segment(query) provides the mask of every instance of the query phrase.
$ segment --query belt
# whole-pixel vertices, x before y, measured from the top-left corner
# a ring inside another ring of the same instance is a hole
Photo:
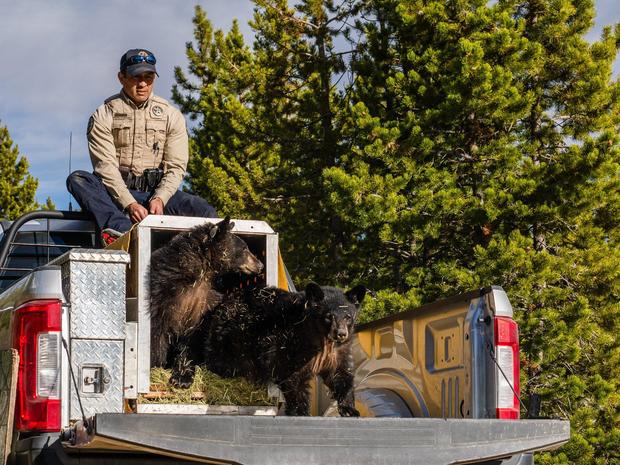
[[[145,169],[141,175],[137,175],[129,171],[121,170],[121,175],[128,189],[136,190],[144,192],[151,192],[158,186],[164,174],[162,169],[155,168],[153,169]]]

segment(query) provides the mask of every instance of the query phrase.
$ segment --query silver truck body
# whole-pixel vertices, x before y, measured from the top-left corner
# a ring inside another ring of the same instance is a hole
[[[493,336],[490,321],[497,316],[512,317],[512,309],[503,289],[494,287],[456,297],[358,327],[354,348],[357,405],[366,416],[383,418],[345,419],[341,418],[159,414],[139,414],[138,393],[148,392],[150,365],[150,322],[148,316],[147,270],[152,249],[175,234],[206,219],[151,216],[136,228],[129,254],[123,251],[74,249],[25,276],[0,295],[0,350],[10,351],[14,309],[26,302],[41,299],[56,299],[62,302],[62,337],[68,344],[59,356],[62,361],[60,395],[63,433],[14,433],[8,463],[31,463],[37,457],[47,463],[137,463],[182,463],[187,460],[209,463],[282,464],[437,464],[464,463],[531,463],[531,455],[519,455],[556,447],[569,439],[569,422],[548,420],[495,420],[497,372],[485,346]],[[236,221],[236,231],[266,263],[265,285],[279,285],[277,234],[263,222]],[[334,411],[324,389],[317,382],[312,408],[314,415],[330,415]]]

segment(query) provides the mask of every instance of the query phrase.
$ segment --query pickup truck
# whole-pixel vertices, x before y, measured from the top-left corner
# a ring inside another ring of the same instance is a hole
[[[12,222],[0,222],[0,405],[0,458],[7,464],[164,464],[183,463],[303,465],[494,464],[532,464],[533,452],[557,448],[570,438],[569,421],[520,418],[518,330],[506,292],[495,285],[357,326],[354,344],[356,403],[363,418],[339,418],[320,383],[313,385],[312,417],[280,417],[274,409],[239,407],[212,409],[205,405],[153,405],[139,400],[150,390],[150,322],[148,308],[148,267],[151,253],[176,234],[209,219],[151,215],[112,245],[118,250],[97,248],[95,227],[89,216],[78,212],[47,211],[30,213]],[[266,265],[257,283],[295,289],[279,254],[277,234],[263,221],[237,220],[234,231]]]

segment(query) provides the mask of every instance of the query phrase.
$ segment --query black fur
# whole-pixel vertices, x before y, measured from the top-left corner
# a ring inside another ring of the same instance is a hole
[[[346,293],[334,287],[321,287],[311,282],[303,293],[291,293],[275,288],[261,288],[236,291],[226,296],[220,305],[207,315],[203,327],[205,334],[205,363],[210,370],[224,377],[244,376],[259,382],[273,381],[278,385],[285,398],[287,415],[309,415],[309,383],[314,375],[320,375],[337,402],[339,413],[343,416],[360,416],[354,405],[353,380],[353,368],[350,346],[355,318],[366,291],[365,286],[358,286]]]
[[[249,250],[245,242],[230,232],[234,225],[228,217],[216,224],[207,223],[177,235],[167,244],[154,252],[151,257],[150,276],[151,354],[151,363],[156,366],[172,366],[174,374],[171,382],[182,386],[187,383],[180,379],[185,367],[192,364],[186,360],[188,349],[186,345],[189,338],[202,321],[204,314],[221,302],[222,295],[214,284],[228,273],[252,274],[261,272],[263,265]]]

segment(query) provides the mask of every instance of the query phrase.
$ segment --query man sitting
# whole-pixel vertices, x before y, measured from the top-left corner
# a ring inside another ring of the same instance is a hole
[[[188,136],[184,118],[180,111],[163,98],[153,94],[153,87],[157,73],[155,68],[156,60],[152,53],[143,49],[131,49],[122,55],[118,75],[123,90],[105,100],[89,119],[87,131],[89,151],[94,172],[78,171],[71,173],[67,180],[67,188],[84,210],[92,213],[102,234],[102,241],[106,246],[132,227],[132,223],[140,222],[150,214],[163,214],[208,217],[216,217],[215,209],[204,199],[178,190],[184,176],[188,159]]]

